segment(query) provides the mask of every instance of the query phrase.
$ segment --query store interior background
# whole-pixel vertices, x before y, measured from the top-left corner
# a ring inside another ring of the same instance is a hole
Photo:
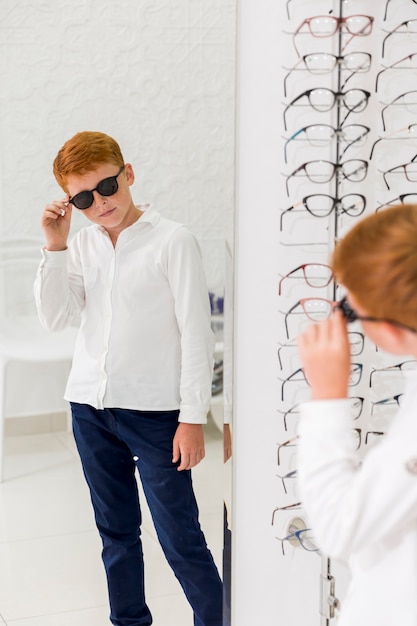
[[[0,96],[0,237],[40,237],[39,216],[45,202],[62,194],[52,178],[51,163],[62,142],[80,130],[103,130],[116,138],[137,173],[134,194],[138,202],[151,202],[162,214],[185,223],[200,241],[210,290],[221,298],[225,287],[225,241],[233,250],[234,284],[233,487],[232,525],[233,585],[232,617],[234,626],[266,625],[309,626],[332,623],[320,614],[320,581],[323,559],[294,545],[287,545],[284,557],[277,537],[284,537],[293,514],[279,511],[271,522],[273,510],[297,501],[296,481],[287,480],[288,494],[284,493],[279,476],[296,469],[296,447],[284,449],[282,465],[277,466],[277,445],[293,435],[295,423],[286,432],[280,413],[305,397],[309,390],[302,381],[287,383],[285,401],[281,401],[281,381],[297,369],[297,356],[289,346],[283,370],[278,366],[277,349],[287,341],[283,316],[301,297],[333,297],[332,289],[309,289],[302,280],[287,280],[282,296],[278,296],[279,279],[302,262],[326,263],[334,241],[335,218],[315,219],[300,211],[288,215],[280,232],[280,213],[310,193],[335,193],[335,183],[313,184],[300,177],[290,178],[288,197],[284,178],[308,159],[335,159],[334,146],[316,148],[303,141],[288,143],[288,163],[284,161],[284,142],[302,126],[321,123],[335,125],[336,107],[328,112],[312,112],[309,106],[291,107],[287,113],[287,131],[283,123],[283,110],[290,101],[309,88],[335,88],[336,74],[316,76],[295,70],[288,79],[288,94],[284,95],[283,80],[298,60],[292,34],[307,16],[367,14],[374,17],[372,34],[349,41],[344,52],[364,51],[373,55],[370,71],[352,76],[347,87],[368,90],[371,95],[365,111],[350,114],[348,124],[361,123],[371,128],[363,144],[350,147],[342,159],[365,159],[369,167],[363,183],[342,183],[342,193],[362,193],[368,199],[365,214],[403,193],[415,193],[417,185],[400,173],[387,176],[392,190],[387,190],[380,171],[411,161],[417,149],[411,132],[401,141],[389,139],[378,144],[370,162],[371,145],[384,134],[380,110],[398,95],[417,88],[417,70],[389,69],[380,78],[378,92],[374,91],[377,72],[416,50],[416,35],[395,34],[388,38],[382,59],[383,29],[392,30],[405,20],[417,18],[417,5],[411,0],[390,0],[384,21],[385,2],[376,4],[368,0],[293,0],[279,2],[268,0],[221,0],[205,3],[200,0],[83,1],[41,0],[35,2],[5,0],[1,5],[0,72],[3,81]],[[383,376],[369,389],[370,370],[390,364],[388,357],[367,344],[360,357],[364,374],[354,393],[366,399],[359,425],[365,433],[370,427],[364,417],[375,401],[401,392],[401,375]],[[338,54],[338,36],[322,39],[300,33],[295,39],[301,55],[316,51]],[[391,106],[385,113],[388,135],[417,121],[415,107]],[[331,563],[338,597],[342,600],[348,576],[345,567]],[[304,324],[302,314],[288,317],[291,336]],[[336,223],[340,234],[355,221],[346,215]],[[17,397],[9,415],[20,413],[22,397]],[[12,433],[21,421],[9,419],[7,432]],[[73,229],[83,226],[86,220],[77,215]]]

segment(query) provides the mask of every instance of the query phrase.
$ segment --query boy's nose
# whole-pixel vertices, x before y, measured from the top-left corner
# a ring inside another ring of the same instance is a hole
[[[106,204],[107,199],[106,197],[99,194],[96,190],[91,193],[93,193],[94,201],[94,206],[96,206],[98,207]]]

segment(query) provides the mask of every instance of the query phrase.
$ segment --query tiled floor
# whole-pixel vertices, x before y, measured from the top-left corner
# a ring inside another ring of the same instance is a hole
[[[100,556],[100,541],[96,532],[90,503],[72,436],[65,432],[25,436],[10,436],[6,438],[5,482],[0,484],[0,626],[109,626],[106,584]],[[145,557],[147,600],[153,614],[154,626],[193,626],[192,612],[160,549],[146,505],[142,496],[143,520],[142,535]],[[206,459],[193,470],[194,483],[200,509],[200,520],[208,543],[221,572],[223,522],[222,465],[222,436],[212,422],[206,428]]]

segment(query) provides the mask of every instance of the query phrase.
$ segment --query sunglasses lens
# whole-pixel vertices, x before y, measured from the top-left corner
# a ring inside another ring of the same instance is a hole
[[[97,189],[98,193],[103,196],[110,196],[116,193],[118,189],[117,177],[113,176],[103,180],[98,183]]]
[[[84,210],[90,207],[94,201],[93,191],[97,191],[102,196],[110,196],[115,194],[118,190],[118,183],[117,178],[124,168],[124,165],[120,170],[117,175],[109,177],[99,182],[95,190],[89,191],[83,191],[77,194],[71,199],[71,202],[77,209]]]
[[[92,205],[94,201],[94,197],[92,191],[83,191],[76,195],[71,199],[71,203],[77,208],[81,210],[84,210],[88,208]]]

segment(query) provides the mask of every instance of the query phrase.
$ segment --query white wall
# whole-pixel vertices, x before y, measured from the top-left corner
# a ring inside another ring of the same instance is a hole
[[[126,159],[134,164],[136,175],[134,195],[137,202],[150,202],[165,215],[186,223],[201,242],[210,289],[222,291],[224,275],[224,229],[230,232],[232,223],[234,160],[234,108],[235,0],[88,0],[1,0],[0,12],[0,236],[40,235],[39,217],[44,204],[62,193],[57,187],[51,172],[52,161],[63,142],[80,130],[99,130],[114,136],[120,144]],[[79,216],[74,227],[84,225],[84,218]]]

